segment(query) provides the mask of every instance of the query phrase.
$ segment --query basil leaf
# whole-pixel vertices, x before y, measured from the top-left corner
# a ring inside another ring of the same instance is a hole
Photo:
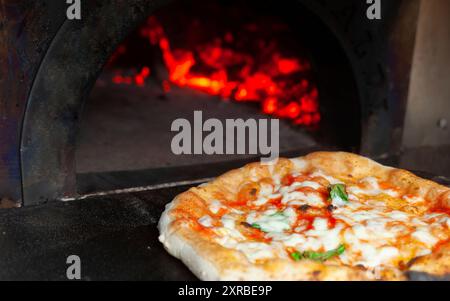
[[[250,225],[252,226],[251,227],[255,228],[259,230],[261,230],[261,226],[259,224],[255,223],[254,223]]]
[[[344,253],[345,249],[346,249],[344,244],[341,244],[336,250],[336,255],[340,255]]]
[[[280,216],[284,217],[284,213],[281,211],[279,211],[270,215],[272,217]]]
[[[348,196],[344,184],[335,184],[330,186],[330,199],[334,201],[338,201],[341,200],[347,202],[348,202]]]
[[[305,251],[301,253],[296,251],[289,254],[294,261],[298,261],[304,259],[308,259],[316,261],[320,261],[322,262],[327,260],[335,256],[341,255],[345,250],[345,246],[346,245],[342,244],[337,248],[326,252],[323,252]]]
[[[295,261],[298,261],[302,259],[302,254],[299,252],[295,251],[295,252],[290,253],[291,258]]]
[[[335,256],[341,255],[345,250],[345,245],[341,244],[338,248],[325,252],[319,252],[307,251],[303,252],[303,258],[310,259],[316,261],[325,261]]]

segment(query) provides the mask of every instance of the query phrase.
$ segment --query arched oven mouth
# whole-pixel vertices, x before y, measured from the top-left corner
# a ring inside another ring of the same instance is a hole
[[[401,115],[387,113],[401,111],[404,103],[389,99],[405,99],[408,85],[389,86],[392,77],[408,69],[409,65],[401,59],[392,64],[387,58],[398,55],[398,49],[405,49],[403,55],[408,56],[411,50],[395,43],[406,43],[402,40],[394,41],[380,29],[396,30],[395,12],[401,10],[403,3],[391,3],[391,16],[376,26],[365,15],[365,6],[353,4],[348,6],[301,1],[282,4],[270,1],[181,1],[137,1],[132,4],[121,3],[107,4],[94,3],[84,6],[82,20],[63,22],[50,44],[39,67],[26,105],[21,137],[20,157],[22,196],[24,204],[33,204],[98,191],[104,188],[85,179],[123,175],[123,179],[113,180],[109,188],[130,188],[134,183],[126,183],[131,170],[136,170],[145,184],[153,184],[154,174],[166,167],[181,167],[227,161],[243,162],[255,160],[256,156],[175,156],[169,151],[170,125],[175,117],[192,118],[194,110],[202,110],[205,118],[280,118],[280,155],[296,156],[317,149],[336,149],[358,152],[375,157],[388,157],[396,152],[397,123],[401,124]],[[211,167],[197,174],[196,179],[219,174],[223,169]]]
[[[302,0],[281,4],[270,1],[156,1],[142,0],[131,3],[90,3],[83,6],[83,19],[74,21],[61,18],[51,19],[53,35],[47,35],[35,56],[29,78],[16,84],[28,86],[28,96],[9,117],[14,119],[4,131],[11,141],[2,154],[2,158],[11,158],[1,172],[5,179],[2,190],[17,204],[35,204],[100,191],[105,188],[89,179],[114,177],[106,187],[113,189],[129,188],[139,183],[126,183],[132,171],[142,179],[139,184],[159,184],[161,170],[179,167],[231,162],[228,169],[256,159],[258,154],[222,156],[174,155],[168,150],[171,138],[169,128],[174,118],[192,119],[195,111],[201,110],[204,118],[280,118],[280,156],[295,156],[319,149],[348,150],[393,163],[399,160],[408,93],[410,71],[419,4],[398,0],[383,6],[385,18],[372,20],[366,16],[367,6],[353,0],[343,3]],[[217,175],[225,169],[211,167],[195,174],[197,179]],[[169,173],[167,179],[189,180]],[[54,9],[65,12],[65,5],[55,5]],[[42,21],[37,28],[45,28],[46,24]],[[9,134],[16,129],[18,136]],[[51,10],[41,14],[53,14]],[[129,127],[117,126],[122,123]]]
[[[130,188],[130,183],[125,184],[131,170],[136,170],[146,184],[153,184],[154,173],[165,167],[181,167],[226,161],[235,162],[229,168],[257,159],[259,153],[243,156],[175,156],[169,151],[170,124],[176,117],[192,118],[195,110],[203,110],[205,118],[242,119],[280,118],[280,154],[293,157],[317,149],[334,149],[383,153],[383,140],[363,139],[366,131],[383,131],[378,125],[369,124],[366,110],[378,107],[366,97],[369,89],[383,90],[383,84],[370,87],[361,82],[361,67],[367,63],[357,61],[342,30],[329,23],[330,16],[317,10],[316,6],[301,2],[279,5],[275,2],[245,1],[198,1],[162,2],[155,6],[141,0],[130,6],[119,17],[116,5],[94,4],[79,23],[64,22],[50,45],[36,76],[26,109],[22,132],[21,161],[23,199],[25,203],[38,203],[98,191],[105,188],[88,182],[91,178],[123,175],[124,179],[116,180],[108,188]],[[224,171],[210,167],[195,178],[209,177]],[[128,117],[123,114],[135,110]]]
[[[258,147],[251,149],[250,145],[258,145],[257,130],[248,128],[244,139],[238,141],[246,151],[236,151],[241,146],[233,146],[230,152],[227,143],[236,142],[237,137],[227,135],[228,121],[241,119],[245,122],[276,119],[280,119],[279,140],[279,153],[286,156],[296,156],[317,149],[333,149],[359,151],[361,141],[361,128],[360,97],[351,63],[342,45],[330,29],[310,10],[297,2],[280,8],[275,2],[243,1],[176,1],[158,10],[149,16],[123,40],[111,55],[93,87],[81,116],[76,155],[79,193],[94,192],[95,187],[84,184],[86,178],[98,174],[105,173],[125,183],[131,171],[138,171],[146,185],[157,184],[174,178],[185,181],[210,177],[233,167],[255,160],[264,155]],[[221,121],[221,147],[214,147],[214,152],[205,153],[203,139],[197,140],[194,136],[207,136],[211,131],[202,132],[207,119],[216,119]],[[173,145],[176,134],[172,128],[175,120],[187,119],[191,126],[192,139],[188,139],[190,147],[181,154],[173,152]],[[163,168],[171,171],[165,180],[161,179],[156,183],[150,179]],[[187,167],[197,172],[190,174],[180,172]],[[200,123],[201,131],[194,132],[194,123]],[[271,139],[270,125],[266,134]],[[118,179],[122,173],[124,180]]]

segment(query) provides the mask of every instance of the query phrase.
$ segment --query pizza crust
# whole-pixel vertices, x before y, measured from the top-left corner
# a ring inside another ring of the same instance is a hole
[[[159,222],[160,240],[169,253],[179,259],[201,280],[373,280],[376,276],[363,269],[335,264],[331,260],[324,263],[306,260],[295,262],[291,260],[275,259],[259,264],[252,263],[241,252],[223,247],[199,234],[192,227],[186,226],[186,219],[175,216],[174,212],[180,208],[188,208],[184,215],[197,219],[204,215],[211,200],[218,199],[225,202],[231,202],[236,196],[242,183],[259,180],[266,177],[280,177],[296,171],[301,172],[318,169],[325,171],[333,177],[358,179],[370,176],[374,176],[384,181],[388,181],[410,193],[422,196],[430,202],[430,207],[437,206],[449,208],[450,202],[450,189],[437,183],[420,178],[407,171],[384,166],[365,157],[343,152],[315,152],[303,157],[288,159],[280,158],[274,165],[264,165],[253,163],[226,173],[207,184],[192,188],[176,197],[166,208]],[[450,244],[446,243],[439,251],[410,262],[410,270],[442,275],[450,273]],[[385,280],[406,280],[405,273],[401,273],[396,269],[382,271],[384,273],[376,277]]]

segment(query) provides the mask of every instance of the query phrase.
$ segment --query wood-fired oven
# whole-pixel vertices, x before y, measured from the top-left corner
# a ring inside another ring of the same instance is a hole
[[[449,169],[449,132],[447,128],[450,110],[448,86],[448,49],[449,7],[448,2],[411,0],[381,1],[381,20],[367,18],[368,2],[361,0],[234,1],[210,0],[184,0],[82,1],[80,20],[67,20],[65,1],[30,0],[26,1],[0,0],[0,196],[2,207],[24,207],[36,208],[43,219],[50,219],[66,206],[71,206],[55,231],[64,239],[78,239],[84,235],[68,229],[82,220],[91,225],[96,217],[109,213],[104,221],[107,226],[120,219],[124,222],[118,228],[153,223],[163,204],[183,187],[194,184],[255,159],[258,155],[176,155],[171,152],[171,123],[178,118],[192,119],[195,111],[202,111],[204,118],[280,119],[280,155],[293,156],[324,149],[358,152],[385,163],[417,169],[426,176],[443,181]],[[81,207],[86,205],[63,205],[54,201],[101,197],[110,194],[110,210]],[[21,208],[17,214],[11,211],[5,219],[15,223],[24,223],[24,228],[36,226],[25,217],[33,212]],[[426,106],[417,99],[422,90],[430,91]],[[425,81],[422,73],[433,74],[424,64],[440,75],[433,80]],[[166,278],[192,277],[176,270]],[[136,191],[144,191],[146,201],[141,204]],[[111,191],[126,193],[127,203]],[[438,164],[431,162],[433,156],[446,157]],[[152,261],[163,260],[169,265],[176,263],[158,256]],[[69,218],[75,206],[82,206]],[[157,193],[161,187],[172,187]],[[140,221],[139,214],[148,211]]]

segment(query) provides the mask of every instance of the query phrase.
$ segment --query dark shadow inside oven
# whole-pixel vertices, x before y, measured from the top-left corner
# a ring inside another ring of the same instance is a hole
[[[178,49],[190,49],[198,62],[204,55],[207,62],[214,54],[210,52],[197,50],[205,45],[230,50],[232,59],[245,54],[253,59],[246,77],[242,76],[242,64],[222,66],[227,75],[226,83],[234,82],[230,91],[212,92],[205,87],[183,84],[174,77],[158,41],[154,46],[148,41],[152,37],[142,35],[150,20],[143,23],[119,46],[98,78],[86,102],[81,119],[76,152],[76,164],[78,193],[85,193],[213,177],[227,170],[257,159],[259,155],[195,155],[191,154],[175,155],[171,148],[171,140],[177,134],[171,131],[171,123],[178,117],[193,121],[194,111],[202,111],[203,119],[216,118],[224,122],[228,119],[257,119],[280,118],[280,155],[295,156],[315,150],[338,150],[358,151],[361,143],[361,124],[359,96],[351,64],[338,38],[315,14],[299,3],[280,4],[270,1],[199,1],[175,1],[157,11],[151,18],[156,18],[171,44],[172,51],[179,56]],[[256,99],[239,100],[241,88],[261,72],[268,74],[281,92],[277,94],[277,111],[268,113],[265,104],[272,95],[265,88],[257,90]],[[301,66],[308,64],[308,69],[292,74],[273,74],[267,62],[279,56],[290,59],[298,58]],[[302,105],[301,97],[310,95],[314,87],[318,92],[318,107],[316,111],[288,110],[294,102]],[[292,91],[292,86],[299,86],[302,80],[310,84],[306,92]],[[214,80],[214,71],[195,70],[194,75],[208,76],[208,80]],[[312,120],[315,116],[320,116],[320,120]]]

